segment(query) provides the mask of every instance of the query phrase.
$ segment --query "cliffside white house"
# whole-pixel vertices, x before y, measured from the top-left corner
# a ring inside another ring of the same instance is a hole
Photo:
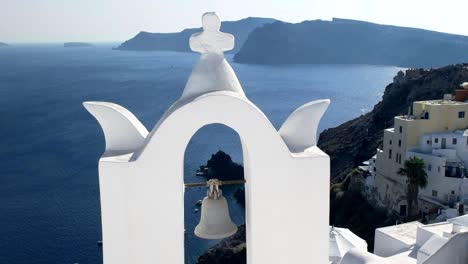
[[[397,174],[399,168],[403,167],[405,160],[415,156],[424,160],[428,177],[428,186],[419,193],[419,210],[423,213],[432,214],[436,213],[438,208],[458,205],[461,213],[465,212],[468,195],[468,186],[465,169],[468,165],[468,103],[454,100],[451,95],[446,95],[446,98],[441,100],[423,101],[414,102],[408,115],[394,117],[394,127],[384,130],[383,147],[377,150],[376,156],[369,161],[370,177],[366,180],[368,195],[380,206],[403,217],[407,216],[406,187],[406,178]]]
[[[460,213],[466,212],[464,206],[468,204],[468,181],[465,167],[468,168],[468,130],[458,130],[451,132],[437,132],[421,135],[418,147],[409,150],[407,153],[408,157],[415,156],[424,160],[428,177],[428,186],[420,191],[420,197],[422,201],[421,209],[427,212],[433,204],[437,205],[438,203],[454,207],[458,202]]]

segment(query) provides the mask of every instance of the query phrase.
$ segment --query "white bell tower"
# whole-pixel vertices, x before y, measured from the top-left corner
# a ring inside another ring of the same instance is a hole
[[[246,191],[247,262],[251,264],[318,263],[328,264],[329,196],[329,157],[316,146],[316,134],[319,121],[329,105],[329,100],[314,101],[300,107],[291,114],[278,131],[273,126],[263,112],[246,97],[233,70],[223,56],[223,52],[232,49],[234,45],[234,36],[219,31],[220,22],[216,13],[206,13],[203,17],[203,31],[192,35],[189,46],[195,51],[202,54],[189,79],[182,95],[166,112],[150,133],[130,111],[116,104],[104,102],[85,102],[84,106],[95,117],[102,127],[106,143],[105,152],[99,162],[99,173],[102,219],[104,264],[184,264],[184,187],[183,164],[185,149],[192,136],[203,126],[215,123],[224,124],[237,132],[241,139],[244,160]]]

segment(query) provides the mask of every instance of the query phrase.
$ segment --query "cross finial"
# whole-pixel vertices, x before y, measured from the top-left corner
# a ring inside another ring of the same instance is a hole
[[[245,97],[243,90],[233,70],[225,59],[223,52],[233,49],[235,40],[233,35],[221,32],[220,33],[221,23],[219,18],[215,12],[209,12],[202,15],[202,21],[203,31],[192,34],[189,41],[190,47],[193,51],[201,53],[200,59],[190,75],[180,99],[183,100],[196,97],[208,93],[218,91],[230,91]]]
[[[234,36],[226,33],[220,32],[221,22],[218,16],[215,12],[206,12],[202,17],[202,21],[203,31],[198,33],[193,34],[190,38],[190,47],[193,51],[201,53],[214,53],[221,54],[226,51],[232,50],[234,47]]]
[[[221,26],[221,22],[218,16],[215,12],[208,12],[202,15],[202,26],[204,31],[208,31],[219,32]]]

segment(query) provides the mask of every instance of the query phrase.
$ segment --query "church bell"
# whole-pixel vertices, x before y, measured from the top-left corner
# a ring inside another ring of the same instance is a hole
[[[196,227],[194,232],[196,236],[206,239],[220,239],[228,237],[235,234],[238,228],[232,221],[230,215],[226,199],[222,196],[222,192],[219,188],[219,182],[216,178],[208,181],[209,189],[207,193],[207,197],[203,198],[201,209],[201,216],[199,224]]]

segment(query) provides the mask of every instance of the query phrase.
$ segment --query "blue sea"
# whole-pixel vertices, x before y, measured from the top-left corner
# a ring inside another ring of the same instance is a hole
[[[100,208],[97,165],[104,148],[103,134],[97,122],[86,112],[80,103],[90,100],[115,102],[132,111],[150,131],[173,102],[180,96],[185,83],[198,58],[198,54],[169,52],[137,52],[112,50],[110,45],[99,45],[93,48],[64,48],[58,44],[44,45],[21,45],[0,49],[0,264],[33,264],[102,263],[102,249],[97,243],[101,238]],[[347,65],[305,65],[271,66],[237,64],[232,62],[232,55],[227,55],[247,95],[270,119],[277,129],[292,111],[306,102],[329,97],[333,102],[322,120],[320,130],[335,126],[368,112],[380,100],[385,87],[400,68],[385,66]],[[229,128],[219,125],[212,125],[203,128],[194,135],[186,151],[185,160],[185,182],[203,181],[194,174],[198,166],[205,163],[213,153],[221,149],[231,155],[235,162],[242,163],[241,145],[237,134]],[[205,195],[205,189],[188,189],[185,196],[186,250],[186,263],[194,264],[201,253],[218,241],[198,239],[192,234],[199,218],[195,203]],[[237,224],[244,223],[244,211],[227,192],[231,214]]]

